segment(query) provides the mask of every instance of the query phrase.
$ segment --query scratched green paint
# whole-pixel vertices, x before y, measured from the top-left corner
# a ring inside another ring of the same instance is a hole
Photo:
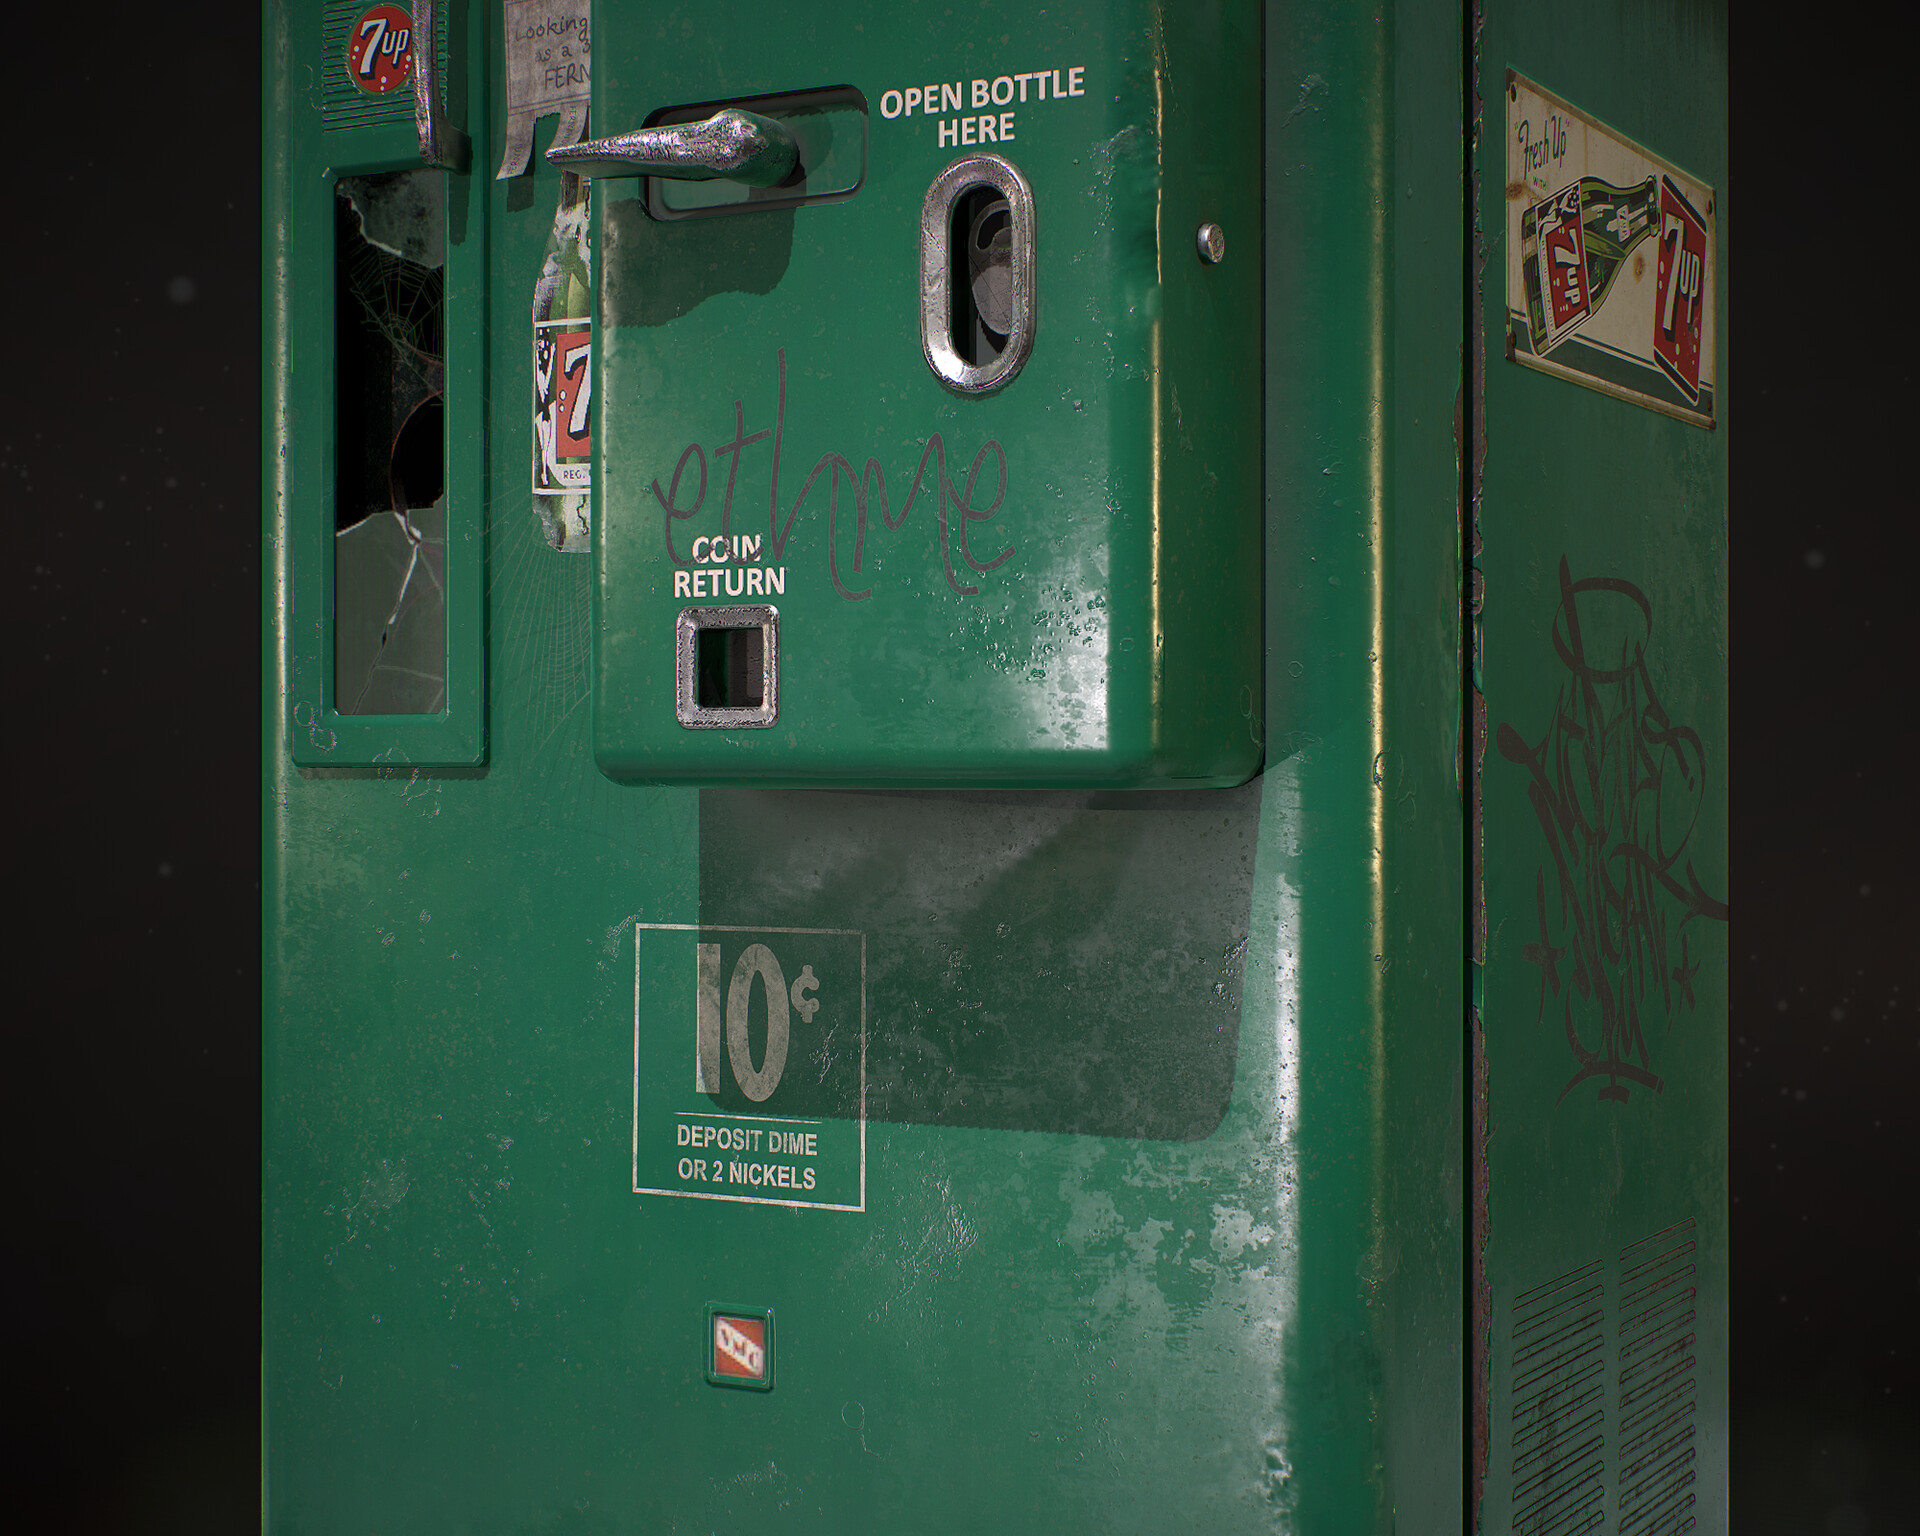
[[[1461,1510],[1464,1167],[1455,394],[1460,382],[1460,28],[1447,8],[1318,5],[1239,17],[1220,34],[1263,61],[1261,230],[1229,228],[1226,273],[1255,266],[1264,364],[1217,387],[1259,401],[1265,556],[1261,774],[1246,786],[1158,793],[650,787],[612,782],[596,764],[600,562],[550,549],[525,489],[528,307],[560,189],[554,174],[486,181],[499,146],[477,130],[468,237],[486,246],[485,764],[418,772],[403,750],[370,767],[295,768],[287,701],[301,496],[282,446],[300,433],[309,363],[330,334],[285,276],[296,178],[330,151],[303,86],[319,32],[315,8],[275,8],[268,31],[268,616],[263,1298],[266,1529],[273,1531],[1319,1531],[1448,1528]],[[860,931],[866,952],[866,1210],[860,1214],[634,1195],[635,927],[669,924]],[[683,27],[648,49],[715,78],[666,97],[852,82],[874,103],[897,83],[982,73],[939,46],[944,17],[841,6],[783,45],[746,37],[724,67]],[[986,8],[962,21],[1019,56],[1065,49],[1080,30],[1132,72],[1085,137],[1082,160],[1161,100],[1172,124],[1206,78],[1154,63],[1150,10],[1124,35],[1089,17]],[[776,1387],[764,1395],[709,1386],[700,1336],[712,1302],[776,1311]],[[667,66],[620,52],[621,11],[601,8],[596,89],[636,103]],[[469,124],[502,92],[495,11],[467,10]],[[880,406],[843,451],[916,450],[928,418]],[[887,576],[943,583],[934,528],[887,550]],[[1165,260],[1189,260],[1199,192],[1170,182]],[[764,375],[777,342],[741,297],[728,347]],[[859,200],[793,213],[794,265],[846,217]],[[875,310],[848,319],[876,350],[911,321]],[[790,79],[770,61],[802,52],[824,78]],[[1140,387],[1125,380],[1073,396],[1094,405]],[[804,337],[789,344],[789,390],[799,390]],[[595,507],[614,537],[619,497]]]

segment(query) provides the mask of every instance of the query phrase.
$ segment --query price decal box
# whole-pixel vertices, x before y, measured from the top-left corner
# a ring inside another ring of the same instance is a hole
[[[1508,359],[1699,425],[1715,425],[1715,202],[1713,189],[1515,72],[1507,78],[1506,278]]]
[[[865,941],[859,931],[688,925],[635,926],[633,1189],[647,1195],[860,1212],[865,1210],[866,1082]]]

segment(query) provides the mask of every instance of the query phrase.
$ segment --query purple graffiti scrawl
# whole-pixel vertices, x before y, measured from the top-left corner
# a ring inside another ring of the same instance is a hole
[[[1499,724],[1496,741],[1502,757],[1528,771],[1527,794],[1547,844],[1548,859],[1536,871],[1537,940],[1524,946],[1523,957],[1541,969],[1539,1019],[1556,1003],[1576,1066],[1558,1099],[1587,1079],[1602,1078],[1599,1099],[1624,1103],[1634,1084],[1662,1093],[1643,1023],[1656,1009],[1667,1018],[1695,1007],[1690,927],[1697,919],[1726,922],[1729,906],[1706,892],[1686,852],[1704,800],[1706,761],[1699,733],[1670,719],[1655,690],[1647,658],[1654,628],[1652,606],[1640,588],[1618,578],[1573,579],[1564,556],[1559,567],[1560,602],[1551,628],[1554,651],[1564,669],[1545,736],[1531,746],[1509,722]]]

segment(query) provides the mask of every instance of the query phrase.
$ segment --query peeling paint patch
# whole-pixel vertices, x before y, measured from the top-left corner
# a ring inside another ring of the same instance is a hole
[[[627,934],[638,920],[639,914],[635,912],[606,929],[602,952],[610,959],[617,957]]]
[[[444,263],[444,200],[433,171],[340,179],[337,192],[351,204],[365,239],[377,249],[412,264],[437,271]]]
[[[1069,1214],[1062,1238],[1079,1254],[1084,1256],[1089,1245],[1126,1230],[1112,1196],[1105,1190],[1087,1191],[1082,1185],[1082,1170],[1075,1168],[1062,1178],[1059,1194],[1069,1202]]]
[[[1274,1227],[1255,1222],[1250,1212],[1216,1204],[1212,1207],[1214,1223],[1210,1241],[1211,1249],[1224,1260],[1235,1261],[1250,1248],[1262,1247],[1271,1242],[1276,1234]]]
[[[411,1179],[406,1160],[403,1156],[397,1163],[382,1158],[379,1171],[368,1175],[363,1182],[359,1204],[364,1209],[388,1209],[399,1204],[407,1195],[411,1187]]]
[[[1291,124],[1294,119],[1309,109],[1312,95],[1317,91],[1323,91],[1328,88],[1326,80],[1317,73],[1309,73],[1301,83],[1297,100],[1294,106],[1282,121],[1282,129]]]

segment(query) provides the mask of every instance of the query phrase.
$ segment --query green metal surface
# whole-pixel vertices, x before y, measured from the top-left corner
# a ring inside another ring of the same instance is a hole
[[[1092,549],[1108,549],[1108,632],[1152,603],[1114,532],[1151,500],[1151,462],[1137,439],[1157,419],[1175,475],[1233,420],[1235,464],[1259,466],[1265,673],[1256,731],[1263,771],[1240,787],[1167,790],[887,788],[941,758],[932,717],[874,721],[867,782],[798,788],[769,781],[841,774],[826,758],[725,789],[618,783],[600,771],[620,710],[651,681],[609,639],[627,538],[659,535],[654,438],[731,441],[733,403],[753,433],[777,416],[777,354],[787,348],[790,461],[803,472],[828,450],[895,462],[951,432],[962,477],[981,436],[943,396],[926,412],[913,318],[857,280],[913,247],[847,252],[839,288],[828,232],[917,204],[942,150],[869,113],[869,181],[854,198],[790,213],[791,251],[767,291],[709,296],[672,324],[729,318],[703,344],[755,367],[666,391],[640,365],[671,327],[629,323],[647,217],[617,184],[595,189],[602,316],[595,555],[552,544],[528,486],[533,293],[563,198],[559,175],[492,181],[505,113],[500,11],[450,7],[474,139],[461,240],[484,240],[485,311],[472,325],[484,418],[450,436],[449,572],[458,528],[483,601],[485,762],[405,736],[400,720],[316,764],[298,705],[324,647],[308,601],[325,582],[312,384],[335,333],[310,280],[311,201],[337,145],[390,130],[323,128],[322,6],[268,11],[263,1523],[272,1532],[1345,1531],[1460,1529],[1473,1419],[1465,1350],[1476,1123],[1464,1049],[1466,797],[1457,410],[1472,420],[1463,371],[1462,31],[1456,10],[1411,2],[1385,11],[1332,3],[1233,14],[1220,33],[1261,65],[1233,194],[1264,227],[1227,229],[1259,360],[1154,415],[1158,381],[1116,324],[1112,370],[1052,381],[1037,353],[997,408],[1011,467],[1006,506],[972,532],[1020,528],[1021,557],[979,593],[1025,644],[1099,596]],[[1040,144],[1037,165],[1084,193],[1165,195],[1157,247],[1116,252],[1084,293],[1171,316],[1197,273],[1191,230],[1208,189],[1149,172],[1132,147],[1204,97],[1211,79],[1173,41],[1213,12],[1073,13],[979,23],[835,5],[789,36],[762,16],[734,37],[617,41],[629,10],[603,3],[594,133],[724,93],[852,84],[875,109],[887,89],[935,79],[1084,64],[1084,128]],[[1487,1255],[1495,1315],[1563,1261],[1675,1220],[1648,1155],[1702,1191],[1691,1212],[1722,1256],[1709,1072],[1670,1077],[1655,1143],[1607,1140],[1648,1109],[1550,1101],[1564,1075],[1517,918],[1530,915],[1540,838],[1518,784],[1487,770],[1492,1221]],[[1520,419],[1553,395],[1635,453],[1678,443],[1681,485],[1711,495],[1718,440],[1540,375],[1490,380],[1486,660],[1490,712],[1537,738],[1552,698],[1548,526],[1500,475],[1502,411]],[[897,628],[930,676],[1010,652],[945,608],[937,524],[871,528],[853,661]],[[714,1384],[710,1310],[778,1319],[770,1391]],[[1636,579],[1683,608],[1672,583],[1725,577],[1672,551],[1673,499],[1631,512],[1655,567]],[[804,636],[846,606],[824,575],[823,519],[797,519],[787,563],[812,562]],[[699,1177],[680,1126],[763,1132]],[[1018,676],[982,662],[976,735],[1005,727]],[[886,702],[877,685],[833,684],[818,702],[849,730]],[[1089,544],[1038,536],[1097,481]],[[1092,213],[1054,256],[1095,264],[1107,229]],[[1607,554],[1598,471],[1576,575]],[[1666,706],[1712,717],[1711,695],[1662,684]],[[803,324],[798,281],[840,296]],[[462,524],[462,484],[484,490],[485,522]],[[1020,776],[1053,771],[1003,733]],[[1557,59],[1514,61],[1567,92]],[[1035,720],[1059,702],[1047,660]]]
[[[867,161],[859,191],[840,201],[665,223],[648,216],[638,180],[602,183],[596,199],[599,328],[594,741],[599,764],[618,779],[973,786],[1233,785],[1260,764],[1258,391],[1260,275],[1257,8],[1134,4],[928,10],[903,32],[892,7],[795,11],[706,51],[675,43],[711,20],[701,6],[612,9],[596,19],[594,119],[601,133],[639,125],[662,108],[855,82],[864,93]],[[983,396],[955,395],[922,358],[919,273],[922,202],[943,168],[976,149],[1005,155],[1033,187],[1039,339],[1019,376]],[[683,607],[766,601],[779,609],[779,721],[767,730],[686,729],[675,716],[674,627]],[[758,540],[758,553],[722,566],[693,558],[713,538]],[[1194,233],[1209,219],[1228,231],[1228,260],[1204,263]],[[895,105],[928,80],[946,83],[936,113]]]
[[[1488,241],[1482,288],[1487,345],[1478,680],[1484,696],[1485,952],[1480,984],[1485,1065],[1485,1476],[1482,1530],[1527,1530],[1593,1518],[1618,1531],[1726,1530],[1727,1318],[1726,984],[1727,814],[1727,211],[1725,10],[1719,7],[1619,3],[1587,11],[1578,30],[1533,7],[1489,4],[1480,44],[1485,117],[1479,142],[1479,221]],[[1717,189],[1718,426],[1712,431],[1504,360],[1505,74],[1514,69]]]

